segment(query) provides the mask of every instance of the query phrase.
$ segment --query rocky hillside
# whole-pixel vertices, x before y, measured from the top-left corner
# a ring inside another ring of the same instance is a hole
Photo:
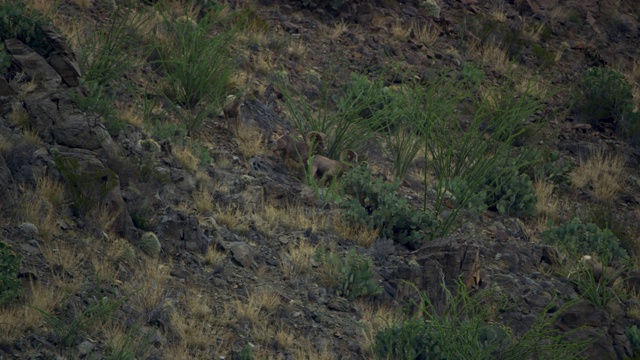
[[[640,355],[640,196],[640,48],[640,4],[631,0],[574,1],[566,0],[247,1],[125,0],[0,0],[0,303],[0,359],[62,359],[625,359]]]

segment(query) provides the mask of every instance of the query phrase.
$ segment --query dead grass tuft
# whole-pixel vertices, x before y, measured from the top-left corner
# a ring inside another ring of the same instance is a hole
[[[350,224],[343,221],[340,211],[333,214],[333,229],[337,235],[353,241],[360,246],[367,248],[372,246],[379,234],[379,229],[373,230],[358,224]]]
[[[142,129],[145,123],[144,116],[141,114],[139,109],[137,109],[135,105],[131,106],[126,105],[122,103],[118,103],[116,106],[118,118],[131,125],[138,129]]]
[[[175,157],[177,161],[181,164],[183,168],[191,173],[195,173],[199,164],[200,160],[194,155],[188,147],[175,146],[172,151],[173,156]]]
[[[9,119],[12,124],[20,127],[24,130],[29,130],[30,128],[29,118],[27,112],[22,105],[18,103],[14,103],[11,107],[11,112],[9,116]]]
[[[326,37],[333,40],[337,39],[341,36],[349,31],[349,25],[343,20],[339,21],[341,22],[336,22],[333,27],[329,27],[326,31]]]
[[[553,193],[555,187],[553,183],[541,180],[536,180],[533,184],[537,200],[536,204],[538,220],[540,224],[546,224],[547,220],[555,220],[558,216],[558,212],[559,202]]]
[[[526,23],[526,19],[521,17],[522,27],[522,36],[526,39],[533,43],[536,43],[540,41],[540,38],[545,29],[545,23],[534,24],[530,24]]]
[[[87,10],[93,6],[93,0],[75,0],[76,5],[82,10],[86,11]]]
[[[37,227],[39,232],[43,237],[48,238],[58,233],[59,229],[57,223],[57,217],[58,211],[50,201],[35,189],[27,185],[23,185],[19,187],[20,191],[18,198],[19,209],[18,212],[22,219],[33,224]]]
[[[311,268],[313,259],[316,252],[316,247],[303,238],[300,238],[298,242],[294,242],[290,243],[289,248],[287,252],[282,252],[280,257],[281,259],[281,268],[285,277],[290,279],[295,276],[308,273]]]
[[[416,21],[412,22],[411,31],[414,38],[418,41],[422,43],[426,46],[432,46],[438,39],[441,32],[441,28],[433,23],[430,23],[422,25],[421,26],[419,22]]]
[[[504,1],[505,0],[493,0],[491,8],[489,12],[489,17],[494,21],[502,23],[506,22],[507,14],[505,10]]]
[[[507,52],[503,49],[499,43],[489,43],[484,45],[475,40],[470,42],[469,47],[470,56],[484,65],[492,68],[499,73],[505,73],[514,66],[510,61]]]
[[[201,187],[193,192],[192,197],[194,200],[194,207],[196,211],[199,215],[207,216],[213,214],[213,197],[209,190],[205,186],[201,186]]]
[[[238,149],[245,159],[249,159],[259,154],[268,152],[264,145],[263,137],[262,132],[258,129],[254,127],[246,125],[241,123],[239,127],[239,134],[237,135],[238,143]]]
[[[206,254],[204,257],[204,261],[206,265],[215,265],[219,264],[224,260],[225,256],[226,256],[224,252],[218,250],[213,247],[209,247],[207,250]]]
[[[360,344],[365,354],[370,358],[374,358],[373,347],[376,341],[375,337],[377,333],[391,325],[400,323],[401,317],[400,312],[385,305],[376,305],[363,301],[357,304],[361,311],[362,316],[360,322],[362,328],[363,336],[359,338],[360,340]]]
[[[624,156],[616,154],[606,155],[603,150],[593,153],[588,159],[580,161],[579,165],[574,169],[571,175],[573,184],[578,188],[583,189],[588,191],[597,199],[604,202],[610,202],[619,191],[624,182],[622,177],[625,166],[625,160]]]
[[[234,207],[229,206],[227,207],[217,207],[214,214],[215,219],[226,226],[231,231],[237,232],[244,233],[248,230],[248,225],[246,221],[244,221],[246,215],[242,213],[239,209]]]
[[[406,42],[408,39],[412,31],[412,27],[407,25],[402,21],[397,21],[393,23],[390,32],[391,36],[394,40],[402,42]]]

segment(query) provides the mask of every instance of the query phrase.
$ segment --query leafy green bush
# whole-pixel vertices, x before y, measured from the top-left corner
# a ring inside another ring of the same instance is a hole
[[[14,0],[12,1],[2,1],[0,4],[0,42],[9,39],[16,38],[32,48],[36,51],[42,54],[48,53],[51,49],[40,27],[49,24],[49,21],[40,13],[36,10],[29,9],[23,0]]]
[[[591,68],[585,72],[581,81],[578,86],[581,97],[578,102],[578,107],[581,112],[586,115],[590,123],[594,126],[598,126],[600,122],[606,120],[619,124],[633,111],[633,98],[631,85],[627,81],[622,74],[612,69],[606,68]]]
[[[584,223],[577,217],[570,222],[547,230],[543,234],[543,239],[547,243],[556,245],[573,255],[580,257],[584,255],[597,255],[598,259],[603,263],[608,263],[611,261],[617,261],[627,259],[629,254],[619,245],[619,241],[615,235],[608,229],[603,230],[593,223]]]
[[[21,260],[19,255],[15,254],[6,243],[0,241],[0,305],[13,301],[17,298],[20,286],[20,282],[18,278],[18,272],[19,274]]]
[[[640,352],[640,330],[636,325],[632,325],[634,326],[628,328],[626,332],[626,335],[630,342],[635,353]]]
[[[487,304],[488,296],[486,290],[471,298],[464,284],[458,282],[457,292],[453,296],[449,290],[445,291],[447,297],[441,306],[435,306],[425,294],[421,292],[420,313],[400,324],[393,324],[375,334],[375,341],[372,349],[376,359],[396,359],[419,360],[444,359],[529,359],[534,358],[559,359],[583,359],[582,351],[587,341],[572,341],[568,335],[553,329],[554,322],[568,305],[561,307],[549,317],[548,310],[555,308],[554,303],[548,306],[524,334],[516,337],[507,326],[492,322],[488,307],[502,304]]]
[[[557,152],[550,152],[544,155],[543,155],[539,163],[534,166],[534,173],[537,178],[551,181],[556,184],[563,184],[571,185],[571,180],[570,173],[576,165],[561,158]]]
[[[508,163],[504,165],[496,165],[494,169],[485,173],[480,190],[477,191],[476,196],[468,200],[466,206],[475,214],[480,212],[487,208],[496,210],[501,214],[517,216],[533,216],[536,212],[536,202],[537,200],[531,179],[526,174],[522,173],[518,170],[518,166],[512,163]],[[465,182],[458,178],[452,180],[449,191],[457,198],[470,191]]]
[[[373,295],[377,295],[382,293],[382,289],[378,283],[374,280],[371,269],[373,265],[372,259],[359,256],[355,253],[355,249],[352,249],[345,258],[335,254],[326,252],[324,248],[319,248],[315,258],[323,264],[324,272],[325,277],[329,283],[335,284],[337,295],[346,297],[350,299]]]
[[[393,239],[402,244],[414,244],[431,239],[432,229],[438,225],[434,216],[411,208],[406,199],[395,196],[399,183],[387,183],[379,179],[374,179],[370,169],[366,167],[361,167],[348,172],[343,178],[342,185],[345,196],[341,204],[346,209],[343,213],[345,221],[352,221],[373,229],[380,229],[380,234]]]

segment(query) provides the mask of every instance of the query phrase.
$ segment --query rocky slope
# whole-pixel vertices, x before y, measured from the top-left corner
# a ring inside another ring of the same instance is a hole
[[[494,320],[510,327],[514,335],[523,335],[538,318],[576,299],[552,325],[578,339],[591,339],[586,355],[594,359],[634,357],[634,349],[626,330],[640,323],[633,261],[624,268],[625,291],[601,306],[584,299],[584,291],[571,279],[577,265],[566,261],[554,248],[540,243],[543,226],[537,218],[518,219],[487,211],[450,235],[410,248],[342,222],[338,205],[317,200],[313,189],[297,178],[296,168],[278,161],[265,147],[272,133],[293,130],[274,79],[277,73],[285,71],[292,85],[310,99],[320,97],[316,79],[338,63],[353,72],[368,73],[394,62],[399,72],[389,75],[389,86],[410,82],[405,73],[427,80],[446,68],[452,79],[462,75],[466,64],[476,64],[490,81],[501,82],[506,73],[485,50],[498,43],[520,72],[549,94],[535,121],[545,121],[534,146],[559,152],[564,160],[577,164],[594,149],[627,154],[623,188],[611,198],[611,205],[599,207],[629,240],[623,245],[632,256],[637,255],[639,152],[610,128],[594,129],[570,108],[574,86],[588,67],[608,65],[635,75],[636,89],[640,70],[638,7],[633,1],[576,1],[528,0],[481,2],[472,0],[427,2],[430,7],[406,1],[350,2],[335,10],[330,4],[308,5],[295,1],[225,2],[227,12],[247,15],[258,30],[248,26],[233,50],[239,73],[235,80],[250,89],[242,114],[248,135],[233,137],[222,125],[222,116],[210,116],[197,136],[212,163],[200,164],[183,147],[132,121],[115,130],[100,113],[82,111],[78,99],[88,92],[72,49],[50,29],[44,29],[52,50],[40,54],[16,38],[3,41],[12,64],[0,82],[0,150],[1,240],[20,256],[21,302],[0,309],[0,358],[110,358],[120,354],[126,358],[247,358],[248,348],[257,359],[374,358],[369,347],[375,332],[384,327],[373,315],[390,314],[418,298],[414,284],[438,305],[447,302],[442,284],[453,290],[459,278],[472,293],[489,288],[507,298]],[[354,301],[339,295],[322,274],[322,264],[313,256],[318,248],[328,248],[341,255],[353,250],[372,259],[374,279],[382,288],[381,294]],[[558,196],[558,220],[571,220],[572,211],[597,208],[592,189],[566,185]],[[58,10],[63,20],[81,11],[99,27],[108,19],[109,1],[96,1],[84,8],[79,1],[62,1]],[[390,176],[390,161],[374,143],[363,155],[375,170]],[[159,79],[149,63],[138,72],[124,75],[143,87]],[[409,177],[398,192],[413,201],[422,197],[421,183]],[[115,89],[119,102],[140,110],[139,99]],[[407,24],[428,25],[436,37],[428,42]]]

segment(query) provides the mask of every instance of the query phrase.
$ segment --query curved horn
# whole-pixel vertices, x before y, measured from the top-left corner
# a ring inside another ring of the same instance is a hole
[[[357,163],[358,161],[358,155],[354,150],[350,149],[346,149],[341,152],[339,156],[339,160],[343,162],[348,162]]]

